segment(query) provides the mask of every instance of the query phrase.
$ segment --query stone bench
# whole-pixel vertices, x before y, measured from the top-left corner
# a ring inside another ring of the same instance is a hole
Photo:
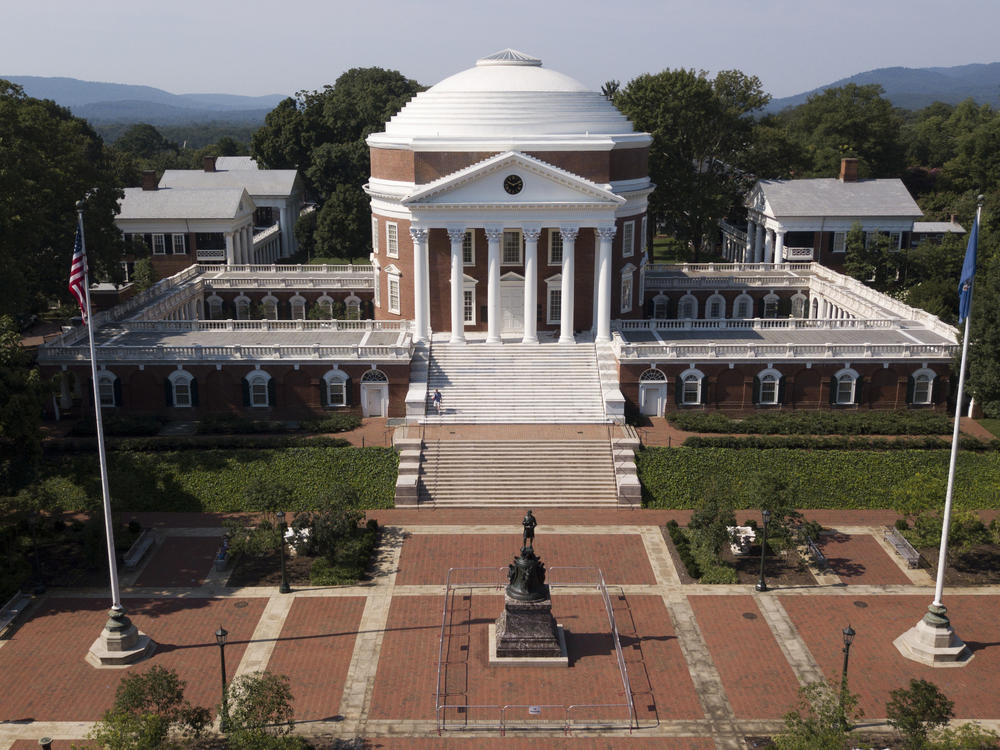
[[[148,529],[142,532],[124,555],[123,560],[126,569],[133,570],[137,567],[145,555],[156,541],[153,532]]]
[[[4,634],[18,616],[24,612],[31,600],[29,596],[25,595],[18,591],[0,609],[0,635]]]
[[[884,538],[895,550],[899,555],[905,559],[909,568],[918,568],[920,564],[921,555],[902,535],[899,531],[895,529],[887,528],[884,532]]]

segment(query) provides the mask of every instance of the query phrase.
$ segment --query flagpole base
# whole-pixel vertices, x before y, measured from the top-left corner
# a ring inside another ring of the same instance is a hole
[[[149,656],[154,652],[156,644],[145,634],[139,631],[122,610],[111,609],[109,617],[100,635],[91,646],[85,658],[95,668],[120,668],[129,666]]]
[[[959,667],[967,665],[973,657],[973,653],[957,635],[952,628],[944,606],[931,604],[922,619],[893,642],[898,651],[907,658],[932,667]]]

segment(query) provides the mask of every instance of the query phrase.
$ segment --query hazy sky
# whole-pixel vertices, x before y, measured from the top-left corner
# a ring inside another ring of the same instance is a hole
[[[343,2],[339,0],[198,0],[89,0],[10,3],[5,9],[0,39],[0,75],[68,76],[88,80],[151,85],[175,93],[290,94],[298,90],[322,87],[350,67],[376,66],[397,69],[427,86],[472,65],[477,58],[508,46],[542,58],[545,65],[572,76],[596,90],[607,79],[626,81],[640,73],[682,67],[716,71],[735,67],[760,77],[766,90],[777,97],[798,93],[855,73],[886,66],[946,66],[1000,60],[1000,2],[989,0],[606,0],[387,0]]]

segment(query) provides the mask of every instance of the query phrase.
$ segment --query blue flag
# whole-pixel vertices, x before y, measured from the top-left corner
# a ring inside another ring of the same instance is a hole
[[[978,218],[977,216],[970,234],[964,262],[962,269],[959,287],[960,296],[959,303],[959,313],[958,322],[960,323],[969,316],[971,309],[973,279],[975,270],[977,254]]]

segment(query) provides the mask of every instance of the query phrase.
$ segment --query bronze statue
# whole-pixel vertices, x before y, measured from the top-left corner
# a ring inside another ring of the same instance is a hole
[[[534,530],[537,524],[536,520],[533,515],[531,510],[529,508],[522,522],[523,528],[522,549],[533,549]]]

